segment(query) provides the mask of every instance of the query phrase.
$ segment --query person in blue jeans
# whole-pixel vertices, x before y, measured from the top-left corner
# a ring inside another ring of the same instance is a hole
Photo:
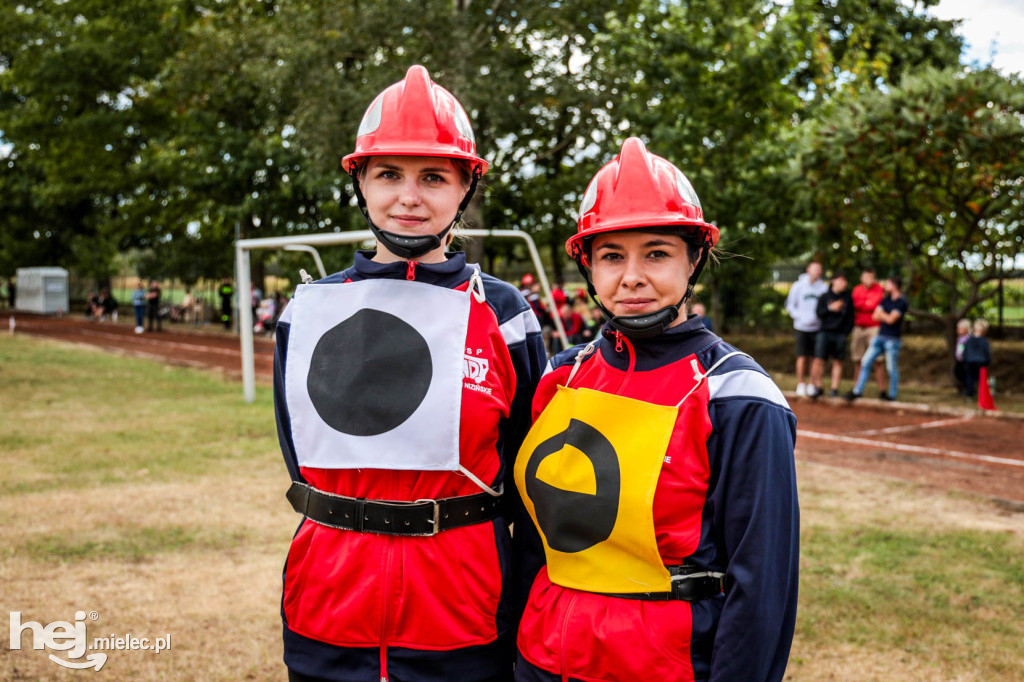
[[[143,333],[144,330],[143,325],[147,299],[147,292],[141,279],[137,283],[136,289],[132,293],[132,304],[134,309],[135,319],[135,333]]]
[[[853,400],[862,396],[871,368],[878,357],[884,353],[886,366],[889,376],[889,391],[881,393],[880,399],[894,402],[898,393],[899,372],[898,367],[898,357],[902,342],[902,324],[909,306],[901,291],[902,281],[899,276],[892,276],[884,282],[885,297],[873,313],[873,319],[880,321],[879,333],[872,341],[863,359],[859,376],[856,384],[852,391],[845,396],[847,400]]]

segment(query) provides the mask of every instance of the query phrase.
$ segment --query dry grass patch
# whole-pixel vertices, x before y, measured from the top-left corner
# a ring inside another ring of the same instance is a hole
[[[286,675],[281,661],[280,574],[296,518],[282,496],[289,480],[277,449],[269,389],[259,386],[256,405],[242,404],[237,384],[200,372],[48,343],[0,336],[0,430],[17,435],[0,443],[0,605],[40,624],[72,619],[76,610],[97,611],[98,620],[88,622],[88,636],[172,637],[172,648],[166,652],[112,651],[101,673],[110,680],[281,680]],[[822,465],[799,463],[798,473],[803,516],[801,602],[788,680],[1024,680],[1024,517],[979,497],[941,491]],[[90,675],[57,667],[24,636],[22,650],[10,651],[8,637],[0,637],[0,680],[63,680]],[[76,422],[65,429],[56,414]]]

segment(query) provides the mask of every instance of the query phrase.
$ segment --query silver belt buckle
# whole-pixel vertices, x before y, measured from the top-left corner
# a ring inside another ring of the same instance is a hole
[[[439,532],[439,517],[440,519],[439,505],[438,501],[435,499],[422,498],[415,501],[415,503],[430,503],[433,508],[432,518],[431,522],[432,526],[430,533],[421,533],[416,535],[427,537],[431,537],[435,535]]]

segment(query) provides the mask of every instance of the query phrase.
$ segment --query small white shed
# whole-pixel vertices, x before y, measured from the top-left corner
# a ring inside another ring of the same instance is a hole
[[[43,314],[67,313],[69,309],[69,290],[68,271],[58,267],[17,268],[17,281],[15,309]]]

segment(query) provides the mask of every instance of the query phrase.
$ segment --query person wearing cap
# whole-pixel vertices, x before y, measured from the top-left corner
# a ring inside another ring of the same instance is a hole
[[[680,314],[719,236],[719,229],[705,220],[697,195],[679,168],[649,152],[639,138],[628,138],[617,157],[598,171],[584,194],[576,233],[565,245],[588,285],[589,292],[608,320],[598,340],[554,355],[533,399],[534,424],[517,457],[515,479],[544,549],[546,564],[535,578],[519,629],[516,679],[524,682],[672,680],[758,681],[783,679],[795,627],[799,555],[799,519],[794,460],[796,420],[779,388],[755,361],[705,328],[698,316]]]
[[[531,562],[512,541],[509,525],[522,506],[511,480],[513,458],[528,428],[530,400],[545,360],[537,319],[517,289],[466,263],[465,253],[448,251],[452,231],[489,164],[477,155],[470,121],[454,95],[432,81],[423,66],[412,66],[403,79],[384,90],[370,104],[359,127],[354,151],[343,159],[363,215],[376,241],[376,250],[358,252],[351,268],[314,282],[306,275],[276,326],[274,394],[279,439],[292,482],[286,497],[302,518],[291,544],[283,574],[284,659],[291,680],[352,680],[475,681],[512,679],[515,629],[526,593],[519,568]]]

